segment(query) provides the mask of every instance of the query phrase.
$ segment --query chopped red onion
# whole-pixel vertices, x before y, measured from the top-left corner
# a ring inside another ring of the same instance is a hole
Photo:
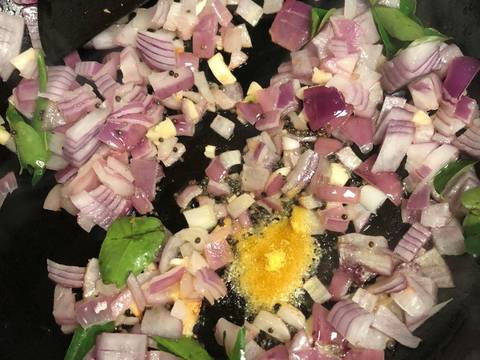
[[[253,125],[260,119],[263,113],[262,107],[259,104],[255,103],[238,102],[236,106],[236,110],[240,118],[249,123]]]
[[[427,314],[431,309],[435,303],[436,293],[437,288],[433,280],[429,278],[420,276],[410,273],[406,275],[408,286],[407,288],[399,292],[392,293],[391,296],[395,303],[407,313],[411,316],[415,317]]]
[[[448,223],[452,216],[449,207],[449,203],[438,203],[440,204],[435,204],[428,206],[422,210],[421,219],[421,224],[426,227],[440,227],[444,226]]]
[[[480,140],[480,127],[474,125],[466,130],[465,132],[453,141],[453,145],[459,149],[476,158],[480,158],[480,146],[478,145]]]
[[[25,7],[21,9],[21,13],[27,27],[31,42],[33,49],[41,49],[42,45],[40,39],[39,31],[38,26],[38,7],[34,5],[35,6],[31,6]],[[25,0],[28,1],[34,1],[32,0]]]
[[[438,312],[440,311],[454,299],[450,299],[434,306],[428,314],[424,316],[414,317],[412,317],[407,314],[405,316],[405,322],[407,326],[408,330],[409,330],[413,332],[414,331],[419,327],[427,320]]]
[[[70,90],[78,85],[76,82],[76,75],[73,69],[67,66],[50,66],[48,69],[48,80],[47,87],[45,93],[40,95],[53,101],[57,101],[62,100],[66,91]]]
[[[294,168],[287,176],[285,184],[282,188],[282,192],[286,194],[290,197],[294,196],[304,189],[313,177],[319,161],[319,157],[317,153],[311,150],[307,150],[303,152]]]
[[[108,296],[100,295],[100,296],[92,298],[82,300],[76,303],[75,307],[76,319],[79,324],[84,328],[88,327],[95,324],[99,324],[114,320],[114,318],[112,314],[111,305],[113,298]]]
[[[142,57],[146,64],[148,64],[151,68],[159,70],[170,70],[175,68],[176,62],[175,49],[172,40],[173,40],[171,35],[166,33],[143,31],[139,31],[136,42],[137,46]]]
[[[2,50],[0,54],[0,77],[4,81],[8,80],[14,69],[13,65],[9,61],[19,54],[21,49],[22,41],[24,30],[24,19],[20,16],[16,16],[8,14],[5,11],[0,14],[0,22],[2,25],[0,29],[0,37],[2,44]]]
[[[271,313],[264,310],[261,310],[257,315],[253,323],[257,328],[266,332],[273,337],[277,339],[282,342],[286,342],[290,340],[290,334],[288,329],[284,322],[277,316]]]
[[[296,51],[306,44],[310,35],[310,20],[311,7],[308,5],[299,1],[293,1],[286,1],[281,9],[277,14],[269,31],[273,42],[291,51]]]
[[[213,120],[210,125],[210,126],[214,131],[225,139],[228,140],[232,137],[234,131],[235,125],[235,123],[228,119],[220,115],[217,115]]]
[[[313,130],[318,130],[322,128],[331,128],[333,123],[341,122],[341,123],[349,117],[351,112],[344,100],[340,92],[334,88],[329,88],[322,86],[316,86],[306,89],[304,92],[304,110],[309,121],[309,127]]]
[[[375,314],[375,318],[372,327],[380,331],[396,340],[403,345],[412,348],[417,348],[421,340],[421,339],[411,334],[407,327],[399,320],[395,314],[390,311],[387,307],[381,305]]]
[[[342,299],[348,292],[352,283],[351,275],[347,272],[341,269],[335,270],[330,284],[328,290],[331,295],[333,299],[337,301]]]
[[[205,297],[212,306],[216,300],[221,298],[225,296],[227,291],[226,287],[222,279],[212,270],[208,268],[202,268],[195,273],[194,283],[194,287],[197,292]]]
[[[437,110],[439,106],[439,103],[442,97],[442,82],[439,76],[435,73],[431,73],[409,84],[408,88],[412,96],[413,102],[415,106],[419,109],[424,111]]]
[[[462,255],[465,251],[465,247],[464,238],[461,225],[456,218],[452,218],[445,226],[437,227],[431,229],[433,241],[438,252],[443,255]]]
[[[159,306],[146,310],[143,316],[141,327],[141,332],[150,336],[159,336],[166,337],[170,339],[179,339],[182,335],[182,321],[172,316],[169,311],[161,306]]]
[[[345,137],[357,145],[362,153],[366,153],[370,152],[373,148],[373,123],[371,119],[358,117],[352,117],[344,123],[340,130]]]
[[[315,187],[314,192],[317,199],[330,202],[337,202],[347,204],[354,204],[359,203],[360,199],[360,192],[359,188],[353,187],[345,187],[333,185],[321,184]]]
[[[55,321],[58,325],[76,325],[75,308],[75,296],[72,291],[71,287],[64,287],[57,284],[55,287],[53,299],[53,314]]]
[[[391,60],[383,65],[382,71],[382,85],[385,90],[390,93],[395,91],[406,85],[411,81],[419,77],[439,68],[440,62],[440,42],[425,42],[419,45],[405,49],[400,52]]]
[[[394,252],[400,256],[404,259],[409,262],[413,260],[417,255],[419,250],[424,246],[431,236],[431,232],[425,227],[419,223],[414,223],[410,228],[405,234],[395,248]]]
[[[293,306],[288,303],[282,303],[277,313],[277,317],[278,316],[286,323],[291,326],[300,331],[305,328],[306,320],[304,314],[300,310]]]
[[[218,26],[217,21],[217,16],[212,12],[203,11],[200,15],[199,21],[194,30],[192,40],[193,54],[200,58],[210,58],[214,55],[216,43],[216,35]]]
[[[194,84],[194,80],[192,71],[188,68],[184,67],[185,68],[176,68],[176,69],[159,73],[154,72],[148,77],[149,81],[153,88],[156,96],[160,99],[164,99],[177,92],[183,90],[187,90],[191,88]]]
[[[99,360],[118,359],[133,359],[137,360],[144,359],[147,353],[147,336],[142,334],[112,333],[104,332],[97,336],[95,349],[96,353],[95,359]]]
[[[6,175],[1,178],[0,179],[0,209],[4,202],[4,201],[8,194],[10,194],[18,188],[18,186],[16,178],[14,173],[9,171]]]
[[[451,288],[455,286],[453,280],[452,274],[445,261],[442,257],[437,249],[433,248],[421,256],[416,258],[414,262],[420,265],[422,273],[426,276],[430,278],[434,281],[438,288]]]
[[[462,95],[476,75],[480,69],[480,60],[471,57],[464,56],[453,59],[448,69],[447,75],[444,81],[443,86],[445,93],[449,98],[458,99]]]
[[[366,311],[357,304],[349,300],[344,300],[336,303],[327,316],[327,321],[343,336],[354,346],[359,346],[366,335],[370,326],[374,321],[374,316]]]
[[[335,153],[343,147],[343,144],[338,140],[331,138],[320,137],[316,140],[315,144],[314,149],[317,154],[321,157],[326,157],[331,154]]]
[[[145,308],[146,302],[145,297],[138,281],[138,280],[133,273],[130,273],[127,279],[127,286],[131,293],[136,306],[140,312],[143,312]]]
[[[150,294],[154,294],[158,292],[161,292],[165,290],[169,287],[179,282],[181,279],[186,269],[182,266],[177,266],[166,272],[151,279],[148,284],[148,291]]]
[[[398,176],[395,172],[386,172],[372,173],[372,167],[376,160],[376,156],[374,155],[369,158],[365,161],[358,167],[354,169],[354,173],[358,175],[364,179],[370,184],[375,186],[385,193],[387,196],[395,205],[399,205],[403,196],[403,188]]]
[[[48,276],[51,280],[60,285],[64,287],[77,288],[81,288],[83,285],[83,280],[85,272],[85,268],[83,267],[70,266],[59,264],[49,259],[47,259]]]
[[[216,270],[223,267],[228,264],[233,260],[233,255],[230,246],[226,240],[222,240],[218,241],[214,241],[207,244],[204,251],[206,260],[208,264],[211,269]]]

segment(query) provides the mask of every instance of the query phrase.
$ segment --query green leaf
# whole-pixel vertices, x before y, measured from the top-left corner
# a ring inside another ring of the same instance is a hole
[[[328,10],[320,8],[312,7],[311,14],[311,25],[310,34],[312,38],[318,33],[327,22],[331,16],[335,13],[335,9],[332,9]]]
[[[43,142],[46,151],[49,151],[49,139],[48,132],[42,129],[42,117],[45,110],[48,104],[48,99],[38,97],[36,101],[36,105],[32,120],[32,126],[39,134]],[[39,92],[45,92],[47,87],[48,77],[48,72],[43,51],[44,50],[40,50],[38,56],[37,62],[38,66],[39,80]]]
[[[460,199],[463,206],[467,209],[474,212],[480,212],[480,187],[476,187],[478,188],[474,188],[467,191],[462,194]]]
[[[75,331],[72,339],[65,356],[64,360],[82,360],[85,356],[95,344],[97,335],[104,332],[113,332],[115,328],[114,322],[109,322],[104,324],[98,325],[93,325],[85,329],[79,326]]]
[[[190,337],[183,337],[177,340],[169,339],[157,336],[152,336],[153,340],[164,350],[177,356],[185,360],[214,360],[207,352],[201,344],[196,340]]]
[[[468,171],[475,165],[476,161],[474,160],[461,159],[461,160],[454,161],[449,163],[436,174],[433,181],[434,188],[437,193],[441,194],[450,182],[455,180],[459,176]]]
[[[10,103],[6,115],[11,130],[14,135],[18,158],[22,169],[26,168],[26,169],[35,174],[35,181],[38,181],[39,177],[45,170],[46,165],[49,158],[49,153],[44,147],[42,139],[35,129],[25,122],[25,121],[21,114]]]
[[[147,265],[153,261],[160,248],[163,243],[165,235],[164,228],[159,219],[152,217],[127,217],[116,220],[110,227],[101,248],[99,256],[99,263],[103,281],[107,283],[114,283],[118,288],[124,285],[129,274],[133,272],[136,276],[143,271]]]
[[[417,3],[416,5],[416,0],[400,0],[400,11],[404,14],[410,17],[415,14]]]
[[[474,255],[480,255],[480,215],[478,214],[469,213],[465,218],[463,223],[463,227],[465,236],[465,248],[467,253]]]
[[[424,36],[424,28],[421,26],[398,9],[385,7],[375,7],[376,18],[377,24],[381,23],[390,36],[402,41],[412,41]]]
[[[385,55],[389,58],[393,57],[397,52],[399,50],[397,46],[394,45],[390,37],[385,29],[385,28],[379,19],[377,14],[376,12],[376,8],[372,8],[372,15],[374,19],[377,26],[378,31],[384,45],[385,49]]]
[[[244,326],[242,326],[239,330],[237,336],[233,350],[231,355],[229,355],[229,359],[232,360],[244,360],[246,359],[245,354],[245,346],[246,342],[245,339],[245,335],[246,331]]]

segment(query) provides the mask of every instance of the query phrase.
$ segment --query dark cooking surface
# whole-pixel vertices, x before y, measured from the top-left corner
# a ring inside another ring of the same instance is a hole
[[[20,188],[7,198],[0,212],[0,359],[62,359],[70,338],[61,334],[51,315],[53,285],[47,278],[45,259],[49,257],[60,262],[83,266],[88,258],[97,256],[104,233],[95,227],[89,235],[78,227],[74,218],[64,212],[56,213],[42,210],[43,200],[54,183],[52,172],[48,174],[35,189],[31,189],[29,177],[25,175],[18,178]],[[416,351],[400,347],[393,353],[389,353],[387,357],[393,359],[480,359],[480,268],[470,256],[446,258],[453,272],[457,288],[440,291],[440,301],[454,296],[454,301],[415,333],[424,340]],[[237,125],[234,141],[228,143],[211,131],[208,125],[213,116],[209,115],[198,127],[193,141],[186,141],[187,151],[183,162],[167,170],[167,178],[162,180],[155,204],[156,210],[164,223],[173,231],[178,230],[185,222],[171,196],[193,178],[200,179],[207,163],[203,153],[205,144],[214,144],[226,148],[237,148],[242,145],[244,139],[253,135],[255,130]],[[480,4],[478,0],[459,1],[439,0],[419,0],[418,16],[427,23],[452,36],[467,54],[480,58]],[[286,55],[285,51],[270,43],[268,32],[272,17],[266,17],[251,33],[255,49],[249,52],[250,59],[247,65],[234,73],[245,88],[253,80],[266,84],[278,65]],[[220,359],[220,349],[214,344],[212,327],[220,316],[239,320],[243,315],[238,305],[240,299],[230,297],[214,307],[204,307],[201,325],[197,328],[199,336],[207,345],[208,350]],[[403,234],[397,210],[386,204],[368,230],[372,234],[384,234],[394,243]],[[16,158],[0,147],[0,177],[12,169],[19,172]],[[0,84],[0,114],[4,114],[6,99],[13,84],[9,83],[10,87]],[[473,96],[480,101],[480,78],[471,87]],[[332,270],[331,262],[324,261],[320,266],[321,270]],[[321,239],[323,244],[331,245],[334,240],[333,236]],[[339,2],[321,1],[315,3],[324,7]],[[324,280],[330,277],[327,271],[321,275]],[[0,0],[0,6],[10,1]]]

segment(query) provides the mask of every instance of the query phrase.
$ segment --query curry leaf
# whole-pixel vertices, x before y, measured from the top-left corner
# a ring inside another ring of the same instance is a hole
[[[385,47],[385,55],[389,58],[391,58],[399,49],[393,43],[385,28],[379,19],[376,10],[376,8],[372,8],[372,15],[375,21],[380,36]]]
[[[153,340],[158,344],[161,349],[173,354],[185,360],[213,360],[213,359],[199,342],[191,337],[183,337],[177,340],[169,339],[157,336],[153,336]]]
[[[99,263],[103,281],[107,283],[113,283],[119,287],[125,284],[127,277],[131,272],[137,275],[144,270],[147,265],[153,261],[160,248],[163,243],[165,235],[163,226],[159,219],[152,217],[140,217],[136,218],[128,217],[116,220],[110,227],[101,248],[99,256]]]
[[[231,355],[229,355],[229,360],[244,360],[246,359],[245,354],[245,327],[242,326],[239,330],[237,336],[233,350]]]
[[[97,335],[104,332],[113,332],[115,328],[114,322],[109,322],[104,324],[98,325],[93,325],[85,329],[79,326],[75,331],[72,339],[65,356],[64,360],[82,360],[85,356],[95,344]]]
[[[416,0],[400,0],[400,11],[406,15],[410,17],[415,14],[417,3],[416,5]]]
[[[398,9],[385,7],[376,7],[375,10],[377,24],[381,23],[390,36],[402,41],[412,41],[424,36],[424,28],[421,26]]]
[[[328,10],[320,8],[312,7],[311,14],[311,26],[310,33],[312,38],[319,32],[329,19],[335,12],[335,9],[332,9]]]
[[[462,194],[460,199],[463,206],[467,209],[471,211],[471,212],[480,213],[480,187],[477,187],[466,191]]]
[[[475,160],[462,159],[455,161],[449,163],[436,174],[433,181],[434,188],[437,193],[441,194],[450,182],[455,180],[459,176],[468,171],[474,166],[476,162]]]

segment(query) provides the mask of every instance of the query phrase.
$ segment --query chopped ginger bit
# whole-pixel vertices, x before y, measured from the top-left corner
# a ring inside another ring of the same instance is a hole
[[[328,72],[321,70],[314,66],[312,78],[312,82],[317,85],[324,85],[332,78],[332,74]]]
[[[428,125],[432,124],[432,120],[431,119],[426,112],[422,111],[417,111],[414,115],[412,119],[413,122],[418,126],[424,125]]]
[[[308,273],[317,255],[315,240],[308,234],[295,232],[287,219],[283,219],[263,228],[257,229],[255,233],[243,236],[237,235],[238,242],[237,246],[238,254],[232,266],[232,275],[236,277],[234,281],[238,289],[246,298],[252,310],[271,309],[277,303],[293,300],[296,290],[302,287],[302,277]]]

